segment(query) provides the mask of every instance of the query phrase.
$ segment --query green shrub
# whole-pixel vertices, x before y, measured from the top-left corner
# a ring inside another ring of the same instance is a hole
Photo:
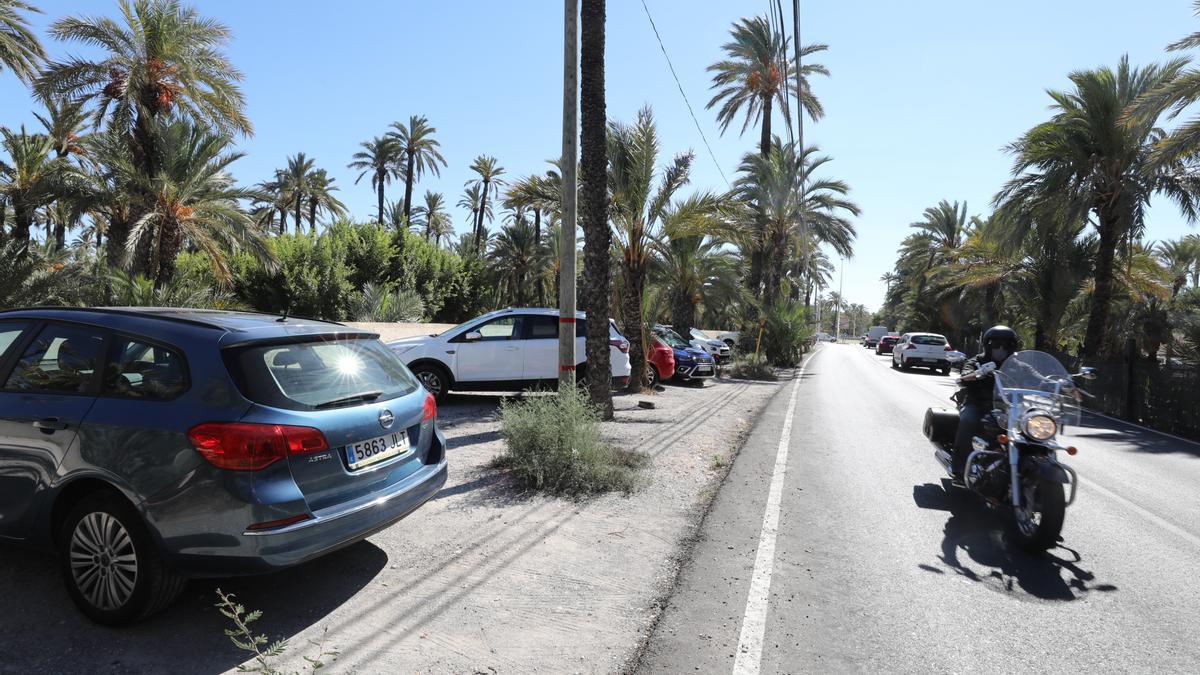
[[[649,462],[645,455],[613,448],[602,440],[599,430],[600,416],[582,392],[572,389],[554,396],[538,396],[514,402],[504,401],[501,406],[502,431],[507,447],[497,464],[512,471],[515,478],[528,489],[567,495],[576,495],[617,490],[628,492],[635,488],[639,479],[639,470]]]
[[[750,355],[756,352],[764,357],[768,363],[781,367],[794,367],[799,363],[806,346],[811,340],[814,333],[809,323],[806,310],[801,304],[785,300],[778,300],[767,307],[758,320],[746,320],[740,327],[739,352]],[[760,321],[764,322],[761,326],[761,342],[759,341]]]
[[[776,381],[778,379],[773,368],[764,355],[750,353],[743,357],[740,357],[730,365],[727,372],[732,377],[738,379]]]

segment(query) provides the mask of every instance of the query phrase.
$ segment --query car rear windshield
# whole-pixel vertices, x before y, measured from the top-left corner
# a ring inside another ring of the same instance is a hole
[[[239,348],[226,355],[226,361],[241,390],[249,399],[262,404],[286,409],[309,410],[345,407],[396,398],[414,392],[419,385],[410,372],[388,347],[375,338],[341,338],[274,344],[251,345]]]
[[[919,345],[941,346],[946,344],[945,338],[941,336],[927,335],[920,335],[911,337],[911,343]]]
[[[892,336],[885,336],[881,338],[881,342],[893,343],[897,342],[899,338]]]

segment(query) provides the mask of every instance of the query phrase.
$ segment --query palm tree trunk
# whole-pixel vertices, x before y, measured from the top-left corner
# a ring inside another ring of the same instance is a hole
[[[624,271],[626,285],[622,305],[623,325],[626,337],[630,343],[629,353],[631,373],[628,389],[631,393],[639,393],[646,388],[646,369],[647,365],[642,302],[644,287],[644,275],[638,264],[627,260]],[[589,331],[592,322],[588,321]]]
[[[286,209],[281,206],[278,210],[280,219],[279,226],[279,231],[280,235],[286,234],[286,229],[287,213]]]
[[[771,96],[767,96],[763,98],[762,113],[762,123],[760,141],[760,153],[763,158],[768,157],[770,152],[772,138],[771,135],[771,122],[772,106],[773,100]]]
[[[33,215],[32,210],[26,207],[20,200],[13,199],[14,223],[12,234],[13,238],[22,243],[28,243],[30,238],[30,231],[33,224]]]
[[[113,269],[124,269],[125,252],[129,229],[129,222],[123,214],[114,214],[110,219],[108,226],[108,241],[106,249],[106,260],[109,267]]]
[[[302,232],[303,223],[302,212],[303,196],[302,192],[298,190],[296,195],[294,208],[296,232],[298,236]]]
[[[534,208],[534,223],[535,227],[534,240],[534,249],[537,263],[535,269],[535,286],[536,298],[538,303],[543,303],[544,299],[544,283],[541,266],[541,208]]]
[[[61,251],[65,248],[65,244],[66,222],[60,220],[54,224],[54,230],[55,250]]]
[[[1116,248],[1119,244],[1119,235],[1116,230],[1116,217],[1110,207],[1101,210],[1099,214],[1099,243],[1094,271],[1095,287],[1091,301],[1091,307],[1084,338],[1084,354],[1088,356],[1097,356],[1108,352],[1111,307],[1113,295],[1113,272]]]
[[[695,305],[692,300],[693,295],[680,288],[679,292],[675,293],[673,298],[671,316],[674,329],[682,336],[688,336],[695,323]],[[670,373],[663,375],[669,377]]]
[[[484,229],[484,218],[486,213],[487,197],[490,181],[485,176],[483,183],[481,192],[478,222],[475,239],[475,253],[479,256]]]
[[[404,216],[406,223],[410,221],[411,215],[411,210],[413,183],[413,176],[415,160],[414,153],[408,152],[405,181],[404,210]]]
[[[586,324],[586,387],[591,401],[601,412],[603,419],[613,419],[611,368],[608,319],[612,280],[610,253],[613,238],[608,222],[606,101],[605,82],[606,0],[582,0],[580,17],[581,29],[580,108],[581,112],[580,161],[581,176],[580,213],[584,237],[583,281],[580,291],[581,306],[591,319]],[[639,388],[644,374],[644,354],[641,343],[640,312],[634,326],[638,334],[626,336],[637,345],[637,352],[642,358],[642,370],[634,370]]]
[[[385,199],[384,184],[382,177],[379,177],[377,188],[377,205],[378,209],[377,214],[377,221],[381,226],[385,225],[384,214],[384,203]]]

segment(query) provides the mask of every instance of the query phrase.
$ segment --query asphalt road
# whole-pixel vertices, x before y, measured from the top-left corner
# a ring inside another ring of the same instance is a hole
[[[946,494],[942,472],[921,432],[921,418],[929,405],[949,407],[955,376],[893,371],[888,358],[854,345],[825,345],[810,358],[796,392],[766,597],[761,661],[744,654],[739,664],[767,672],[1200,672],[1200,446],[1092,416],[1066,434],[1080,454],[1062,458],[1081,474],[1078,500],[1068,511],[1061,546],[1040,557],[1012,551],[1004,544],[1004,523],[971,499]],[[641,665],[644,672],[729,672],[734,668],[767,504],[792,386],[787,386],[768,405],[720,491],[676,591],[657,626]]]

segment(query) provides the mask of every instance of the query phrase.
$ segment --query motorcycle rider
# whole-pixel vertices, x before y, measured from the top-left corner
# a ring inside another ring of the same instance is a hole
[[[952,468],[955,481],[960,484],[964,483],[963,475],[967,459],[972,451],[972,439],[978,433],[982,418],[993,410],[994,373],[981,367],[991,362],[997,370],[1008,357],[1020,349],[1019,335],[1012,329],[1003,325],[996,325],[985,331],[982,340],[982,352],[964,363],[959,382],[960,389],[955,396],[960,405],[959,424],[956,435],[952,459]]]

